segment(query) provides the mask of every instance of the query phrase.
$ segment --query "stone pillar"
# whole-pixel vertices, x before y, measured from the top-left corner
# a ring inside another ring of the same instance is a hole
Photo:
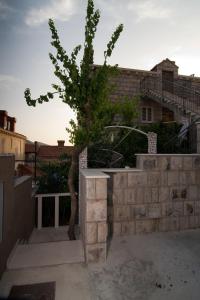
[[[80,153],[79,158],[79,169],[84,169],[88,167],[88,157],[87,148],[86,148]]]
[[[83,169],[87,169],[88,165],[88,156],[87,147],[80,153],[79,158],[79,226],[80,224],[80,212],[81,214],[80,208],[81,194],[80,179],[80,170]]]
[[[80,179],[81,195],[81,236],[83,240],[85,256],[86,263],[95,262],[103,262],[106,260],[107,252],[107,178],[110,177],[102,172],[96,176],[95,171],[87,169],[81,171]]]
[[[196,144],[197,142],[196,149],[197,153],[200,154],[200,122],[196,122],[196,127],[197,133],[196,137],[197,136],[196,142],[197,140]]]
[[[148,132],[148,137],[147,135],[148,141],[148,154],[156,154],[157,152],[157,134],[152,132]]]

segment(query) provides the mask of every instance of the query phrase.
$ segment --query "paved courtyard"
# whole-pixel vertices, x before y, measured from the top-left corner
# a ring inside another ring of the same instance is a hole
[[[106,263],[94,264],[87,266],[82,263],[78,263],[56,265],[49,267],[40,267],[19,269],[15,269],[5,272],[0,283],[0,297],[7,297],[12,285],[18,285],[43,282],[56,282],[56,300],[116,300],[190,300],[198,300],[200,292],[200,229],[181,232],[156,233],[145,235],[132,236],[116,238],[111,241],[108,251],[108,257]]]

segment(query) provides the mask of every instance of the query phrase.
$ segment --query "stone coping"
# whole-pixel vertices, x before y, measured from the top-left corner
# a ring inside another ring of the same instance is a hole
[[[200,156],[200,154],[196,153],[190,154],[151,154],[145,153],[143,154],[134,154],[137,156],[189,156],[191,157],[196,156]]]
[[[110,178],[110,176],[106,174],[102,171],[100,170],[102,169],[82,169],[80,170],[82,174],[85,178]]]
[[[119,173],[136,172],[142,172],[143,170],[135,168],[103,168],[99,169],[81,169],[81,173],[83,174],[85,178],[109,178],[111,177],[107,174],[105,173]]]
[[[125,173],[129,172],[133,172],[144,171],[142,170],[137,168],[133,168],[127,167],[129,168],[124,167],[126,168],[104,168],[98,170],[101,170],[103,172],[110,173],[114,173],[118,172],[116,173],[120,173],[127,172]]]
[[[32,178],[31,176],[22,176],[20,177],[15,179],[14,186],[15,187],[16,187],[26,181]]]

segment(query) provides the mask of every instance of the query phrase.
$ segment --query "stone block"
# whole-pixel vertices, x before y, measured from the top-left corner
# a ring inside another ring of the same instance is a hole
[[[200,217],[198,216],[189,216],[189,228],[192,229],[198,228],[200,225]]]
[[[135,233],[135,221],[130,221],[129,224],[129,233],[130,235],[134,235]]]
[[[189,229],[189,216],[183,216],[179,218],[180,226],[180,230],[184,230]]]
[[[159,202],[168,202],[170,199],[170,191],[168,187],[161,187],[159,190]]]
[[[117,221],[128,221],[130,218],[130,212],[131,214],[130,206],[126,205],[121,205],[117,206],[114,206],[114,220]]]
[[[196,170],[200,170],[200,156],[196,156],[198,157],[193,157],[193,168]]]
[[[86,223],[86,234],[85,236],[87,245],[88,244],[92,244],[97,243],[97,223]]]
[[[192,157],[183,157],[183,169],[186,170],[192,170],[193,168],[193,161]]]
[[[90,222],[97,221],[106,221],[107,219],[107,201],[105,200],[89,200],[91,201],[87,201],[86,212],[86,221]]]
[[[128,187],[132,187],[140,185],[145,186],[143,185],[147,185],[147,173],[143,172],[136,172],[132,173],[128,173]]]
[[[138,204],[142,204],[144,201],[144,188],[142,188],[138,187],[135,192],[136,199],[136,203]]]
[[[157,162],[155,157],[150,157],[152,158],[148,157],[150,158],[144,158],[143,160],[143,164],[142,168],[143,167],[142,169],[147,170],[153,170],[157,168]]]
[[[133,211],[132,211],[134,218],[138,219],[145,218],[146,218],[148,214],[147,207],[146,205],[135,205],[134,207],[132,206]]]
[[[174,217],[170,216],[172,217],[168,217],[160,219],[159,226],[159,231],[163,232],[168,231],[175,231],[180,230],[180,224],[179,217]]]
[[[126,198],[125,197],[124,189],[116,189],[116,187],[113,191],[113,196],[112,200],[113,198],[113,202],[114,206],[116,204],[122,204],[124,203]]]
[[[151,191],[151,199],[152,203],[156,203],[159,202],[159,189],[157,188],[152,188]]]
[[[159,185],[160,185],[160,172],[149,172],[148,175],[148,185],[153,186],[151,187],[155,187]]]
[[[167,186],[168,184],[168,173],[165,171],[161,172],[160,173],[160,185],[163,186]]]
[[[144,203],[151,203],[152,200],[151,195],[151,188],[144,188]]]
[[[181,202],[174,202],[173,205],[173,216],[183,216],[184,214],[184,208],[182,200]]]
[[[181,170],[183,167],[183,158],[181,157],[176,156],[172,156],[171,159],[171,168],[169,169],[174,170]]]
[[[169,171],[168,174],[168,186],[172,186],[179,185],[179,172],[177,171]]]
[[[101,243],[103,244],[98,243],[100,244],[86,245],[85,251],[86,257],[86,262],[89,263],[93,263],[104,262],[106,261],[107,253],[106,243]]]
[[[200,216],[200,201],[195,201],[195,209],[194,214],[198,216]]]
[[[169,220],[169,226],[170,224],[169,230],[172,231],[176,231],[180,230],[180,222],[179,217],[170,217]]]
[[[161,156],[159,157],[158,158],[158,169],[164,171],[170,170],[171,166],[170,165],[170,158],[165,156]]]
[[[135,188],[131,188],[129,189],[125,189],[124,192],[124,200],[125,200],[124,202],[128,204],[132,204],[136,203],[136,192]]]
[[[122,225],[121,222],[113,222],[113,236],[120,236],[121,234]]]
[[[148,205],[148,218],[153,219],[162,217],[161,216],[161,205],[159,204],[152,204]]]
[[[89,199],[95,199],[96,194],[95,191],[95,179],[91,178],[87,178],[86,181],[86,198]]]
[[[183,185],[195,185],[196,183],[196,175],[195,173],[197,172],[193,171],[183,171],[185,172],[180,172],[180,184]]]
[[[162,216],[164,217],[168,217],[173,215],[173,211],[172,202],[169,202],[165,203],[165,202],[161,204],[162,206]]]
[[[119,188],[124,189],[122,188],[127,188],[128,174],[126,173],[117,173],[113,175],[113,187],[115,188]]]
[[[199,184],[200,182],[200,170],[196,170],[195,174],[196,172],[196,184]]]
[[[158,229],[158,221],[153,219],[149,220],[151,219],[147,219],[145,220],[136,220],[136,234],[144,233],[148,233],[157,231]]]
[[[121,230],[121,235],[129,235],[130,233],[129,222],[122,222],[121,227],[122,225]]]
[[[188,189],[186,187],[182,186],[183,187],[174,187],[170,188],[170,198],[172,201],[176,201],[183,200],[187,199],[188,193]]]
[[[184,214],[185,216],[194,215],[195,206],[194,205],[194,201],[184,201]]]
[[[103,178],[96,178],[96,199],[107,199],[107,179]]]
[[[108,227],[106,222],[101,222],[103,223],[98,223],[98,243],[106,242],[107,238],[108,231]]]
[[[198,200],[199,198],[199,189],[198,185],[192,185],[194,186],[189,186],[188,189],[188,200]]]

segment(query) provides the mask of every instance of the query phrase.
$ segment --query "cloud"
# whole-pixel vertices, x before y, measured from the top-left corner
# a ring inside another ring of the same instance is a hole
[[[2,1],[0,0],[0,19],[6,19],[8,15],[14,11],[14,9],[8,5],[5,1]]]
[[[11,75],[0,74],[0,89],[7,90],[16,86],[17,85],[21,84],[21,80],[20,79],[15,77]]]
[[[135,22],[140,22],[144,21],[148,19],[166,19],[171,17],[172,15],[172,9],[169,7],[173,7],[173,4],[171,0],[128,0],[124,1],[116,0],[97,0],[97,2],[100,8],[101,8],[114,19],[118,19],[116,20],[121,21],[127,20],[127,15],[129,17],[131,13],[132,20],[137,21]]]
[[[140,22],[147,19],[166,19],[171,17],[172,15],[172,11],[169,7],[169,5],[165,5],[163,0],[146,0],[140,1],[142,0],[138,1],[135,1],[133,4],[133,1],[129,1],[128,7],[128,10],[133,12],[136,14],[137,22]]]
[[[29,10],[25,18],[25,23],[30,26],[38,26],[43,23],[47,21],[49,18],[53,18],[55,20],[67,21],[68,20],[76,13],[77,7],[77,0],[51,0],[49,5],[43,6],[39,7],[41,8],[33,8]]]

